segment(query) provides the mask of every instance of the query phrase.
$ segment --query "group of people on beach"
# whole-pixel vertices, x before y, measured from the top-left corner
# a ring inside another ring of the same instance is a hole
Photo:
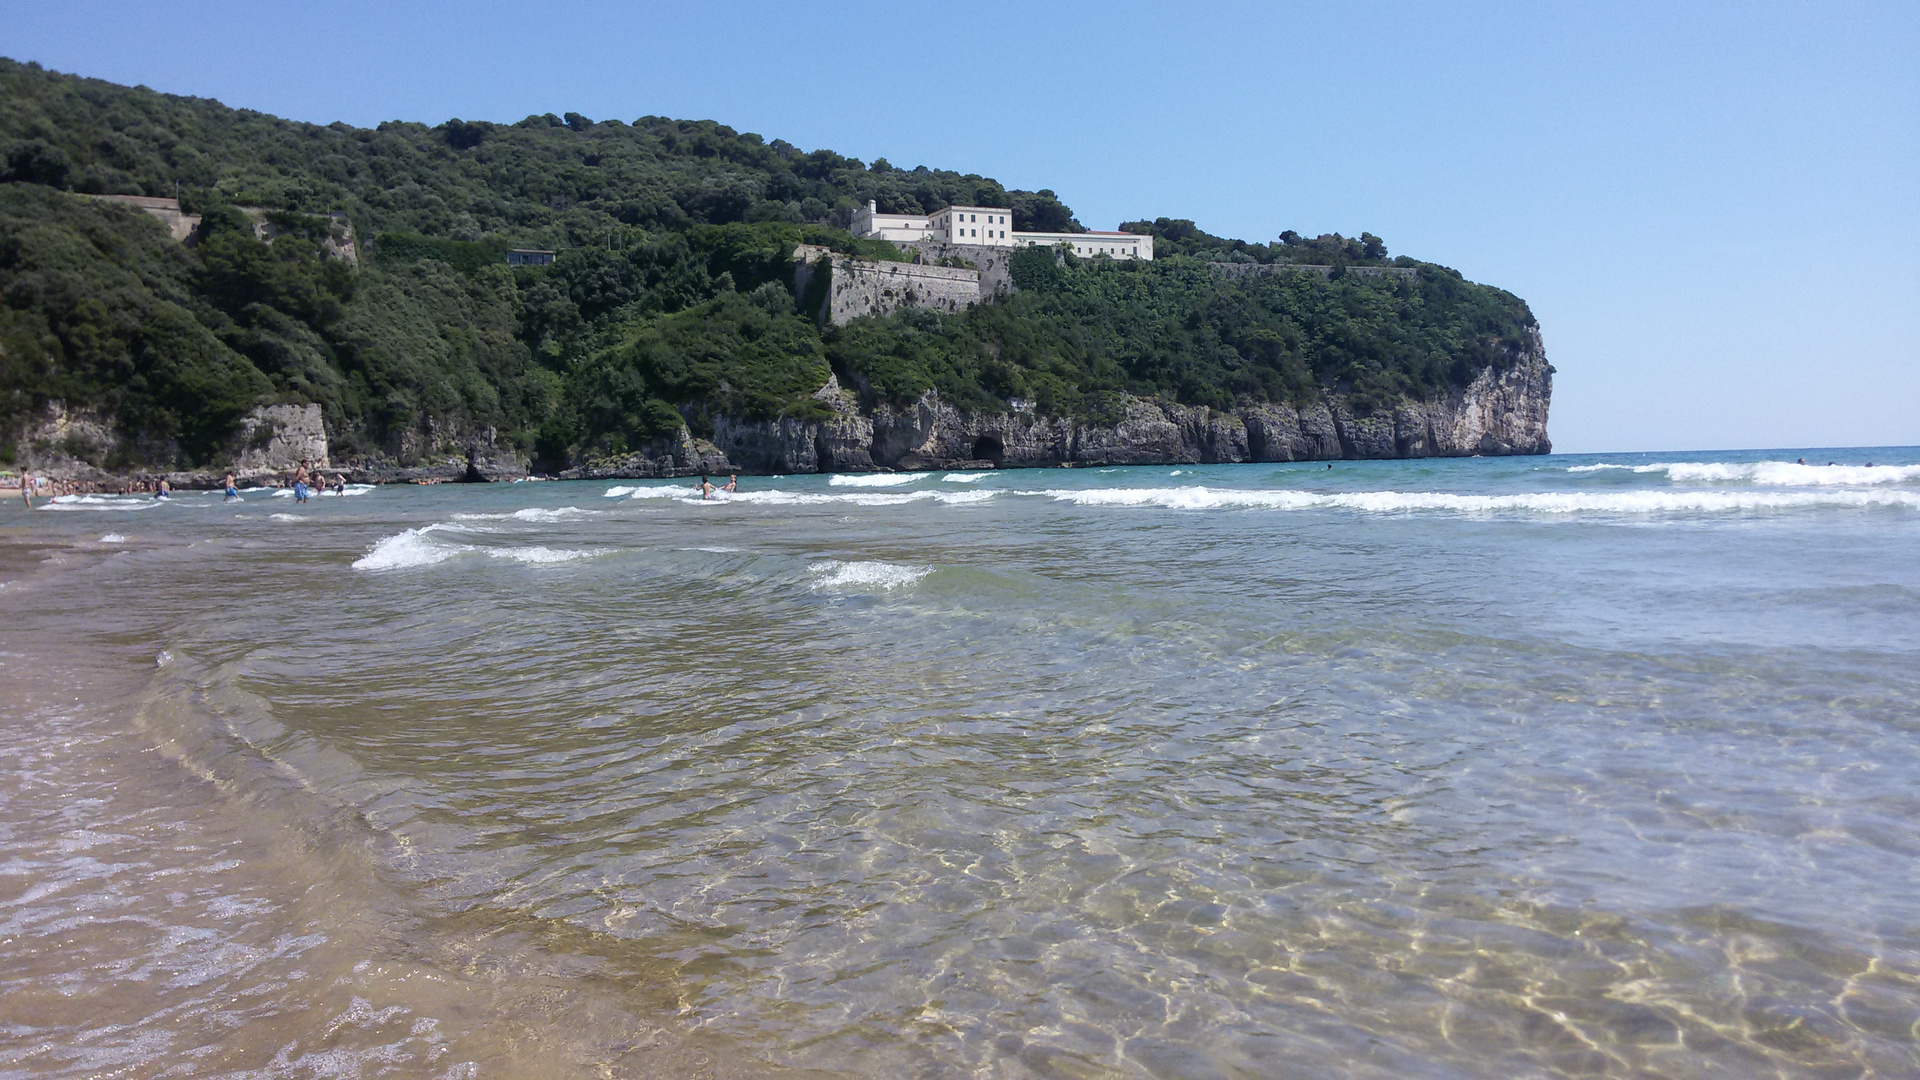
[[[702,473],[698,487],[703,499],[711,499],[716,492],[731,493],[737,491],[738,487],[737,475],[730,475],[727,483],[723,486],[717,487],[711,483],[708,474]]]

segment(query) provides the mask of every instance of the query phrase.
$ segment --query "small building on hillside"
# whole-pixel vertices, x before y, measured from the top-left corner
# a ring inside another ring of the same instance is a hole
[[[850,229],[858,237],[904,243],[929,242],[952,246],[1024,247],[1070,244],[1076,257],[1093,257],[1104,254],[1113,258],[1152,260],[1154,239],[1149,235],[1115,232],[1061,233],[1021,232],[1012,229],[1010,207],[948,206],[927,215],[881,214],[873,200],[866,207],[855,212]]]
[[[552,264],[555,258],[555,252],[549,250],[533,249],[512,249],[507,252],[507,262],[513,266],[540,266]]]

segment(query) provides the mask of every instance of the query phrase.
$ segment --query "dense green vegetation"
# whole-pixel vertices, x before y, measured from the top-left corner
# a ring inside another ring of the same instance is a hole
[[[1078,230],[1070,210],[1049,191],[1009,191],[978,175],[857,161],[701,121],[534,116],[513,125],[387,123],[374,130],[302,123],[0,61],[0,440],[10,447],[21,421],[48,400],[91,404],[112,412],[144,458],[211,461],[246,408],[269,401],[319,402],[340,455],[399,453],[409,432],[451,435],[490,426],[548,463],[635,449],[686,424],[703,434],[715,415],[814,415],[821,407],[808,396],[832,372],[873,399],[908,400],[930,386],[964,407],[994,410],[1025,397],[1052,414],[1107,415],[1122,392],[1217,406],[1345,392],[1359,409],[1441,392],[1510,357],[1533,318],[1519,299],[1430,264],[1389,257],[1377,237],[1283,237],[1266,245],[1210,236],[1183,219],[1126,224],[1156,237],[1157,261],[1145,265],[1030,250],[1015,258],[1017,293],[957,317],[913,311],[822,329],[793,294],[791,251],[802,242],[872,258],[901,258],[890,244],[854,240],[844,229],[852,209],[873,198],[885,211],[928,211],[950,202],[1012,206],[1018,229]],[[174,195],[204,218],[191,244],[177,244],[147,215],[83,193]],[[507,267],[510,246],[558,250],[551,267]],[[343,228],[332,212],[351,222],[363,256],[356,267],[335,257]],[[1350,275],[1348,266],[1418,266],[1418,277]],[[1334,265],[1333,276],[1287,269],[1283,264]],[[1278,264],[1227,275],[1216,264]]]
[[[879,396],[905,400],[929,385],[975,409],[1002,409],[1007,398],[1032,398],[1042,411],[1065,414],[1101,413],[1116,392],[1220,407],[1258,401],[1309,402],[1326,389],[1346,393],[1360,412],[1465,383],[1486,366],[1507,364],[1524,344],[1525,307],[1509,294],[1468,283],[1438,267],[1414,277],[1336,278],[1294,271],[1224,277],[1204,262],[1177,255],[1150,263],[1063,257],[1029,248],[1014,257],[1015,295],[947,319],[912,310],[854,323],[833,337],[828,347],[836,367]]]

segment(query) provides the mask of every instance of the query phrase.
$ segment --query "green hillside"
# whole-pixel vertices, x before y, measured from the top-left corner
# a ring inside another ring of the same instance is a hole
[[[448,435],[488,427],[548,464],[637,448],[688,423],[698,435],[718,413],[762,417],[818,409],[807,396],[831,371],[871,399],[908,400],[930,386],[964,408],[997,411],[1019,396],[1054,414],[1101,415],[1124,393],[1219,406],[1344,394],[1358,411],[1443,392],[1514,356],[1534,319],[1520,299],[1430,264],[1390,258],[1378,237],[1294,237],[1262,245],[1207,235],[1188,221],[1160,218],[1124,226],[1157,236],[1154,263],[1121,263],[1026,251],[1014,261],[1015,294],[954,317],[914,310],[825,329],[797,312],[788,253],[801,241],[874,257],[898,257],[889,245],[855,241],[844,228],[852,209],[874,199],[885,211],[928,211],[950,203],[1012,206],[1017,229],[1078,230],[1071,211],[1049,191],[1011,191],[982,176],[856,160],[700,121],[539,116],[504,125],[474,122],[314,125],[0,61],[0,439],[10,448],[21,424],[49,400],[95,405],[116,417],[136,458],[192,464],[216,456],[240,415],[259,402],[319,402],[338,456],[394,456],[420,432]],[[175,243],[148,215],[83,193],[173,195],[204,220],[190,244]],[[1218,262],[1418,266],[1416,277],[1302,273],[1224,276]],[[357,269],[327,254],[335,211],[350,221],[364,256]],[[551,267],[507,267],[507,247],[547,247],[560,253]],[[236,207],[268,208],[275,237],[266,244]]]

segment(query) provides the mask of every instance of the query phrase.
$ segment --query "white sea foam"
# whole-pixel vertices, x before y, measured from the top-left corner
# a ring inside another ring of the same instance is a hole
[[[1876,486],[1920,482],[1920,465],[1867,466],[1839,465],[1801,465],[1794,462],[1769,461],[1752,463],[1672,463],[1652,468],[1646,471],[1664,471],[1674,482],[1747,482],[1767,486],[1821,487],[1832,486]]]
[[[907,485],[928,478],[931,474],[923,472],[913,473],[834,474],[829,477],[829,486],[842,487],[893,487]]]
[[[458,521],[481,521],[514,520],[533,522],[557,522],[600,514],[602,511],[585,510],[574,507],[556,508],[524,508],[515,512],[481,513],[457,513],[452,515],[452,519]]]
[[[557,508],[525,508],[514,512],[511,516],[515,520],[535,522],[556,522],[581,518],[596,515],[602,512],[569,506]]]
[[[1586,473],[1614,470],[1626,470],[1638,474],[1664,474],[1675,483],[1751,483],[1764,486],[1792,487],[1873,486],[1920,482],[1920,465],[1894,465],[1869,467],[1862,465],[1801,465],[1796,462],[1766,461],[1741,463],[1717,462],[1674,462],[1637,465],[1599,464],[1568,467],[1568,473]]]
[[[151,509],[162,505],[167,501],[146,496],[76,495],[62,495],[36,508],[40,510],[69,511],[134,511]]]
[[[374,490],[374,485],[358,484],[345,485],[343,490],[338,492],[327,490],[317,492],[318,495],[326,497],[340,497],[364,495]]]
[[[959,483],[974,483],[991,474],[981,472],[973,473],[947,473],[941,479],[946,482]]]
[[[640,486],[614,490],[621,491],[626,497],[634,499],[657,498],[668,498],[686,500],[699,500],[699,491],[693,486],[677,484],[669,485]],[[614,491],[609,491],[608,496],[612,496]]]
[[[421,567],[439,563],[472,549],[470,545],[438,542],[432,538],[431,533],[444,530],[446,526],[433,524],[418,528],[406,530],[377,542],[367,554],[353,563],[352,568],[358,570],[388,570]]]
[[[471,548],[489,557],[531,564],[550,564],[572,561],[592,556],[594,552],[577,549],[558,549],[541,546],[523,547],[495,547]]]
[[[1190,486],[1170,488],[1051,490],[1032,493],[1075,504],[1093,506],[1147,506],[1194,510],[1215,509],[1261,509],[1284,510],[1335,508],[1377,513],[1444,511],[1464,513],[1520,512],[1555,514],[1594,513],[1628,514],[1709,513],[1810,508],[1898,507],[1920,510],[1920,492],[1888,491],[1843,491],[1769,492],[1747,491],[1641,491],[1594,493],[1532,493],[1508,495],[1466,495],[1438,492],[1399,492],[1393,491],[1322,493],[1291,490],[1241,490]]]
[[[969,505],[987,501],[999,495],[997,490],[951,492],[927,490],[908,492],[879,491],[833,494],[828,493],[770,490],[737,493],[727,496],[727,500],[751,504],[789,506],[828,505],[846,505],[870,507],[898,506],[924,502],[933,502],[948,505]]]
[[[811,588],[856,591],[889,590],[911,586],[933,571],[931,566],[906,566],[878,561],[851,561],[826,560],[809,565],[808,572],[816,577]]]
[[[306,516],[298,515],[287,513],[275,513],[268,516],[270,520],[281,522],[296,522],[308,520]]]
[[[127,540],[124,535],[116,533],[108,533],[101,536],[99,540],[100,543],[115,544],[123,543]]]
[[[603,497],[614,498],[630,495],[635,489],[631,486],[613,486],[603,493]]]
[[[542,546],[479,546],[445,538],[437,534],[487,532],[486,528],[448,523],[437,523],[409,530],[378,541],[367,554],[352,564],[352,568],[362,570],[386,570],[416,568],[434,565],[462,555],[475,554],[490,558],[538,565],[565,562],[592,556],[595,552],[573,549],[559,549]]]

